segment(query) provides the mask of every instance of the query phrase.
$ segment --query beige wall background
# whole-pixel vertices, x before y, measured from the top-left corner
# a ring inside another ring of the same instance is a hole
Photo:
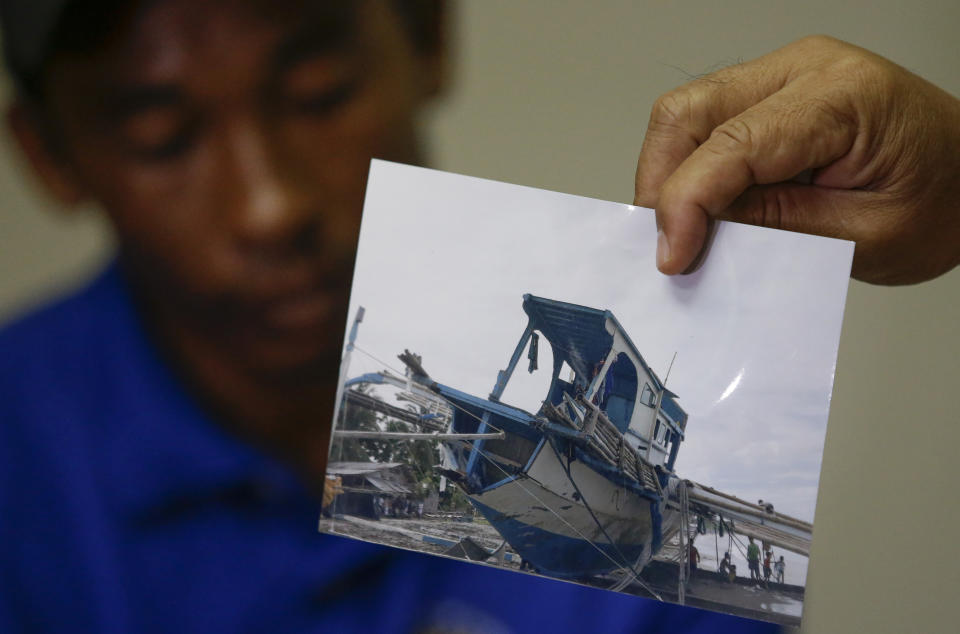
[[[633,174],[649,111],[656,97],[694,75],[765,53],[805,34],[826,33],[876,51],[960,96],[960,4],[954,0],[851,2],[637,2],[610,0],[590,3],[554,0],[464,0],[454,12],[454,81],[446,98],[428,116],[435,166],[451,171],[621,202],[632,202]],[[879,288],[852,281],[844,323],[816,517],[804,626],[805,632],[957,632],[956,596],[960,586],[960,515],[955,483],[960,482],[960,420],[956,395],[960,372],[960,269],[937,280],[912,287]],[[0,321],[90,274],[110,249],[110,241],[94,209],[61,212],[42,196],[3,131],[0,144]]]

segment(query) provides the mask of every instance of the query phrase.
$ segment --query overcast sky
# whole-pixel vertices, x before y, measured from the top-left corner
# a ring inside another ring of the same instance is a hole
[[[667,383],[690,416],[676,466],[678,474],[750,500],[767,499],[780,511],[812,521],[853,245],[848,242],[721,222],[706,264],[693,275],[671,279],[658,273],[654,265],[656,230],[651,210],[441,172],[375,161],[371,167],[351,301],[351,321],[359,304],[367,308],[357,346],[400,370],[396,355],[406,347],[422,355],[425,368],[439,382],[485,398],[527,324],[521,297],[526,293],[613,311],[645,359],[663,379],[674,353],[677,357]],[[535,412],[547,392],[552,358],[544,338],[540,347],[539,371],[530,376],[520,363],[502,400]],[[355,353],[349,375],[381,369],[367,357]]]

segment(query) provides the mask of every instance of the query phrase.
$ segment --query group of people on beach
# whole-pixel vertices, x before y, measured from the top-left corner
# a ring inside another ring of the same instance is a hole
[[[747,557],[751,578],[751,580],[762,581],[765,586],[769,584],[770,578],[775,569],[776,573],[776,583],[784,583],[785,565],[784,555],[780,556],[779,560],[775,560],[772,550],[770,550],[768,545],[764,544],[763,557],[763,574],[762,579],[760,570],[761,554],[760,548],[755,542],[753,537],[748,537],[749,543],[747,549]]]
[[[752,581],[762,582],[766,588],[769,584],[771,576],[775,576],[776,583],[784,583],[786,563],[783,554],[776,560],[773,551],[764,543],[762,565],[762,578],[760,569],[761,559],[761,550],[752,537],[748,537],[749,543],[747,549],[747,559]],[[718,566],[717,573],[722,580],[733,582],[736,578],[736,565],[732,563],[731,554],[727,551]],[[690,540],[688,558],[691,580],[698,568],[700,561],[700,554],[693,541]]]
[[[424,503],[422,500],[418,501],[403,497],[393,498],[377,496],[374,500],[375,509],[377,513],[378,517],[401,517],[422,519],[424,510]]]

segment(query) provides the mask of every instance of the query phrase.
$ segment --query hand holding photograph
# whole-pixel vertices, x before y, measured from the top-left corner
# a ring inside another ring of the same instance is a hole
[[[651,210],[374,160],[367,189],[328,471],[328,489],[319,529],[356,538],[784,624],[800,624],[819,474],[853,245],[847,241],[718,222],[708,258],[697,272],[677,277],[662,276],[655,268],[656,225]]]

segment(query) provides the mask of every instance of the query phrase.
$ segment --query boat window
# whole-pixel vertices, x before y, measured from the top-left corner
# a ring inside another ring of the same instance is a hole
[[[636,368],[632,360],[625,353],[620,353],[605,375],[600,392],[600,407],[621,432],[625,432],[632,416],[637,392],[638,380]]]
[[[648,406],[653,406],[655,401],[653,392],[649,384],[645,383],[641,396],[640,401],[644,404]]]
[[[656,428],[655,437],[657,442],[662,445],[666,443],[667,425],[663,423],[658,419]]]

